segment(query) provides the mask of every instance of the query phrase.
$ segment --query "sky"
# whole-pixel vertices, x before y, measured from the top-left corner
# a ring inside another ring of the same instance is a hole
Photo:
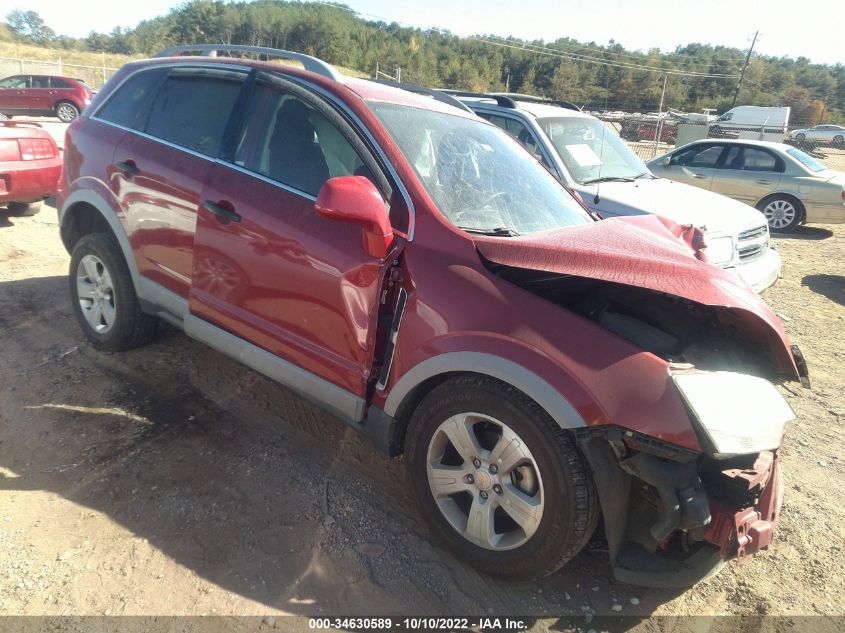
[[[686,0],[595,0],[591,2],[562,0],[345,0],[346,4],[366,18],[397,22],[418,27],[447,29],[458,35],[485,34],[551,41],[563,37],[606,44],[611,38],[631,50],[646,50],[656,46],[666,53],[677,46],[695,42],[747,49],[755,31],[761,31],[754,51],[764,55],[810,58],[814,62],[833,64],[845,62],[845,49],[840,44],[845,5],[841,0],[814,0],[809,11],[800,11],[800,4],[783,0],[754,1],[716,0],[693,2]],[[141,2],[121,2],[105,0],[77,0],[70,4],[53,0],[0,0],[0,17],[15,8],[36,11],[55,32],[80,38],[93,30],[108,33],[116,26],[132,27],[142,20],[165,14],[184,0],[145,0]]]

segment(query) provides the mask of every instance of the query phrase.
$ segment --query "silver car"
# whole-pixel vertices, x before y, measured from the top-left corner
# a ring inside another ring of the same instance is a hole
[[[845,127],[839,125],[827,124],[805,129],[792,130],[789,135],[791,139],[799,143],[809,143],[823,145],[830,145],[836,147],[845,147]]]
[[[845,223],[845,173],[835,171],[798,149],[781,143],[745,140],[721,140],[705,139],[685,145],[646,163],[655,175],[723,194],[761,210],[773,231],[788,232],[805,223]]]

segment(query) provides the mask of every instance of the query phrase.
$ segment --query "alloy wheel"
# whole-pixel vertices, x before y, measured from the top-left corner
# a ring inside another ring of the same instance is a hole
[[[543,484],[537,463],[524,441],[505,423],[481,413],[462,413],[446,419],[432,435],[427,452],[427,469],[429,488],[438,508],[451,526],[467,540],[482,548],[499,551],[513,549],[525,544],[535,533],[542,519],[544,508]]]
[[[81,259],[77,269],[76,280],[77,296],[82,313],[88,325],[97,333],[104,334],[110,331],[115,323],[116,311],[115,294],[111,276],[101,259],[94,255],[88,254]]]
[[[58,108],[57,115],[60,120],[64,122],[71,122],[76,118],[77,114],[75,107],[66,103],[62,103]]]
[[[763,212],[771,228],[776,229],[783,229],[793,224],[797,216],[797,210],[794,204],[787,200],[783,199],[778,199],[770,201],[764,208]]]

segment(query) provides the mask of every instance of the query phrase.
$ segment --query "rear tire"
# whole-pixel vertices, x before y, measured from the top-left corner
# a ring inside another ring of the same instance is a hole
[[[840,149],[845,147],[845,136],[841,135],[837,135],[833,137],[832,143],[834,147]]]
[[[802,222],[804,215],[804,209],[800,202],[789,196],[777,194],[764,199],[756,206],[765,216],[770,228],[772,232],[786,233],[794,231]]]
[[[27,217],[36,215],[42,209],[42,202],[40,201],[30,203],[12,202],[8,203],[7,208],[10,215],[20,217]]]
[[[795,136],[795,140],[800,143],[803,143],[806,139],[806,138],[805,134],[801,133],[800,133]]]
[[[141,346],[151,341],[155,333],[158,319],[141,311],[129,270],[120,248],[114,237],[107,233],[96,233],[83,236],[73,248],[70,265],[69,283],[74,313],[85,335],[97,349],[108,351],[122,351]]]
[[[548,575],[560,569],[584,547],[595,529],[599,515],[599,503],[589,469],[569,432],[560,428],[543,409],[515,388],[487,377],[465,376],[444,382],[429,393],[412,416],[406,448],[408,479],[420,511],[432,530],[458,558],[489,575],[512,580],[523,580]]]
[[[56,107],[56,115],[62,122],[69,123],[79,116],[79,109],[72,103],[66,101],[64,102],[60,102]]]

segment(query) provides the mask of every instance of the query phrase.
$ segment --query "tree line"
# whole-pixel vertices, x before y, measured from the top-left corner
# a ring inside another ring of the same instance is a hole
[[[568,38],[530,42],[489,36],[459,37],[443,31],[422,29],[363,19],[346,6],[308,2],[191,0],[162,16],[140,22],[134,29],[117,27],[108,34],[92,32],[84,39],[58,35],[33,11],[12,10],[5,18],[6,32],[16,40],[50,47],[144,56],[181,43],[220,43],[275,47],[303,52],[373,76],[377,70],[391,75],[400,67],[402,80],[429,86],[481,91],[512,91],[571,101],[587,108],[647,112],[658,108],[663,87],[664,71],[669,70],[663,107],[694,112],[710,107],[722,112],[730,108],[746,53],[736,48],[691,43],[671,51],[630,51],[612,40],[605,45]],[[806,58],[754,56],[747,68],[737,104],[793,107],[792,121],[798,123],[845,122],[845,66],[812,63]]]

